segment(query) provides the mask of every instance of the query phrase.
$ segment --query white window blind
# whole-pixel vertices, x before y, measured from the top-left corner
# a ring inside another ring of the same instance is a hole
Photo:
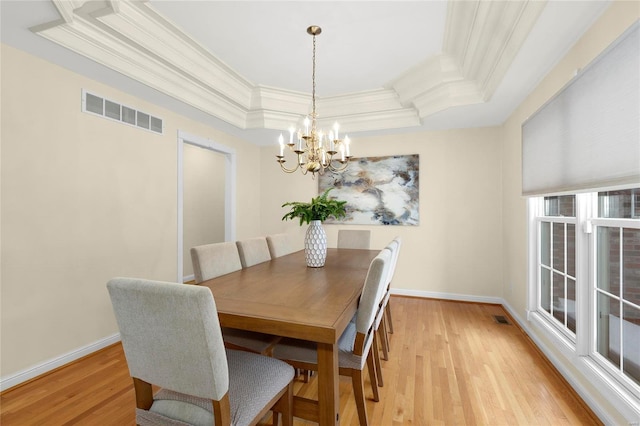
[[[542,107],[522,126],[523,195],[554,194],[620,186],[637,186],[640,181],[640,26],[637,22],[597,58],[577,77]]]

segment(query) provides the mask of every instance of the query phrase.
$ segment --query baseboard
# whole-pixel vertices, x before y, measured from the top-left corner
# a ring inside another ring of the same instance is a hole
[[[0,392],[1,392],[58,368],[70,363],[76,360],[120,341],[120,334],[118,333],[93,343],[39,364],[16,373],[9,376],[0,378]]]
[[[186,283],[195,280],[195,275],[193,274],[186,276],[183,277],[183,283]]]
[[[470,295],[451,293],[434,292],[415,290],[392,288],[390,291],[392,295],[409,296],[413,297],[437,299],[457,301],[471,302],[495,304],[503,304],[504,300],[498,297],[494,297]]]

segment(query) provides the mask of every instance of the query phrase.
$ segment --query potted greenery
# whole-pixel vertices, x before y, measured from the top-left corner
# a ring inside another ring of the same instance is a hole
[[[328,188],[322,195],[312,199],[311,202],[288,202],[282,205],[282,207],[290,207],[290,211],[283,216],[282,220],[292,220],[299,217],[301,227],[305,223],[310,225],[306,232],[305,243],[305,254],[307,265],[311,267],[323,267],[325,262],[327,245],[326,240],[326,234],[322,225],[323,221],[332,216],[336,219],[344,217],[346,213],[346,201],[342,201],[334,199],[328,199],[328,194],[332,188]]]

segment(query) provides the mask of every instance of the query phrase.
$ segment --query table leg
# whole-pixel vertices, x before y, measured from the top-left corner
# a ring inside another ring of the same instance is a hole
[[[317,347],[318,357],[318,362],[319,422],[320,426],[336,425],[340,425],[339,412],[339,381],[338,358],[338,348],[337,344],[318,343]]]

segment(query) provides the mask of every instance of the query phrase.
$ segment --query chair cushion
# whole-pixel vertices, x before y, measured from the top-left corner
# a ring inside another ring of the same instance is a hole
[[[232,424],[238,426],[249,425],[274,396],[289,384],[294,376],[294,369],[283,361],[243,351],[226,350],[229,369],[229,398]],[[163,389],[154,396],[154,402],[149,413],[142,410],[137,410],[137,421],[141,426],[161,424],[177,425],[192,424],[197,425],[204,424],[209,425],[213,424],[212,404],[210,400],[191,396]],[[178,423],[164,423],[165,419],[171,419]],[[203,410],[209,413],[204,415]]]

